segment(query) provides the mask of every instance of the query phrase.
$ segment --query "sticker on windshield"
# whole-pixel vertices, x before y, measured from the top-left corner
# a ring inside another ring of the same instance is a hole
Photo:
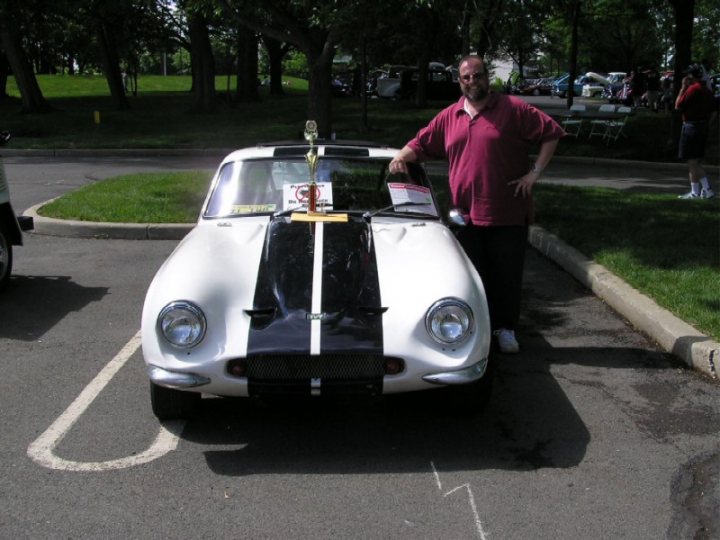
[[[395,209],[398,212],[420,212],[431,215],[437,216],[437,211],[433,201],[430,189],[426,187],[403,183],[388,183],[388,187],[391,196],[391,200],[394,205],[399,205],[403,203],[416,203],[411,205],[400,206]]]
[[[300,209],[308,206],[310,190],[308,183],[300,183],[296,184],[285,184],[283,187],[283,210]],[[332,209],[333,205],[332,182],[316,182],[317,193],[316,204],[316,208]]]
[[[273,203],[271,204],[264,204],[242,205],[233,205],[231,209],[231,214],[236,215],[244,214],[263,213],[275,212],[277,205]]]

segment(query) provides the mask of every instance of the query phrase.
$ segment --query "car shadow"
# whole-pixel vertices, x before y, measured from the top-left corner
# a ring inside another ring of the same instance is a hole
[[[237,476],[273,473],[331,474],[361,474],[391,472],[428,472],[435,466],[444,471],[501,469],[522,471],[574,467],[583,461],[592,435],[564,389],[573,383],[552,373],[569,364],[614,369],[676,369],[680,364],[674,357],[644,346],[633,330],[617,331],[622,326],[587,289],[538,254],[530,252],[526,269],[526,300],[520,330],[523,347],[518,355],[494,355],[498,362],[491,399],[483,414],[468,419],[463,410],[450,410],[443,406],[442,395],[432,391],[360,401],[289,401],[267,404],[245,399],[203,399],[200,416],[187,422],[182,438],[210,447],[204,454],[209,468],[218,475]],[[599,326],[596,320],[580,321],[591,310],[608,328]]]
[[[109,287],[85,287],[77,284],[68,276],[48,276],[12,275],[7,289],[0,296],[0,338],[5,338],[23,341],[35,341],[46,333],[69,313],[79,311],[90,303],[100,301],[109,291]]]

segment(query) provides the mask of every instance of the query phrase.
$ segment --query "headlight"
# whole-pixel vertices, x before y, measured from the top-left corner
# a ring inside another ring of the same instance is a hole
[[[172,345],[179,348],[190,348],[201,342],[205,334],[206,328],[206,320],[204,315],[200,308],[189,302],[183,301],[169,303],[161,312],[158,318],[158,327],[164,338]]]
[[[473,322],[473,316],[472,311],[466,303],[458,299],[452,298],[446,298],[435,303],[428,311],[426,318],[426,329],[432,338],[442,344],[456,344],[461,342],[472,332]]]

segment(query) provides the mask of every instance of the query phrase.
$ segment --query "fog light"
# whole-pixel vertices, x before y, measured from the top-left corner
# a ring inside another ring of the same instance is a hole
[[[240,359],[236,360],[231,360],[228,364],[227,370],[229,374],[235,377],[246,377],[247,373],[247,366],[245,361]]]
[[[390,375],[395,375],[402,372],[404,369],[404,363],[402,359],[394,358],[386,358],[385,361],[385,374]]]

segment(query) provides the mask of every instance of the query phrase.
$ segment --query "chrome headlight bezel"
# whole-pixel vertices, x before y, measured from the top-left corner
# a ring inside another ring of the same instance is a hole
[[[472,310],[467,303],[457,298],[444,298],[434,303],[427,312],[425,320],[426,330],[433,340],[443,345],[457,345],[462,343],[474,332],[474,318]]]
[[[205,316],[203,312],[198,306],[191,302],[187,301],[174,301],[165,306],[161,311],[157,319],[157,326],[158,332],[168,344],[177,349],[189,349],[195,347],[202,341],[205,336],[207,328],[207,324]],[[175,334],[180,335],[185,334],[184,338],[173,337],[173,329]],[[181,326],[189,330],[182,332],[177,332]],[[181,322],[183,318],[187,321],[185,323]]]

